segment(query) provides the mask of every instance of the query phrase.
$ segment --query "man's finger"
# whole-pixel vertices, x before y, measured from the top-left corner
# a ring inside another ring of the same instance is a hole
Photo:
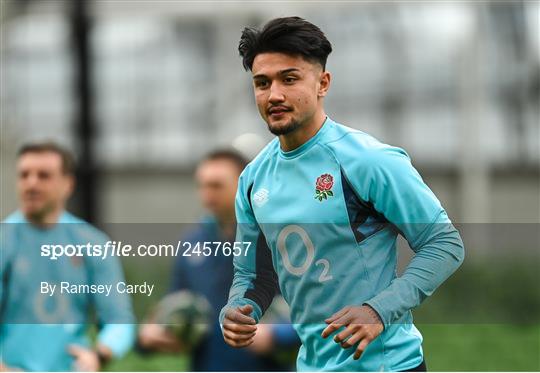
[[[255,333],[245,334],[241,334],[235,333],[229,330],[223,330],[223,336],[236,341],[239,342],[248,340],[254,337]]]
[[[357,344],[359,341],[364,339],[367,335],[364,330],[360,329],[349,338],[341,343],[341,347],[345,348],[346,349],[351,347]]]
[[[223,326],[224,331],[226,329],[231,331],[234,332],[242,334],[247,334],[255,332],[257,330],[257,326],[255,325],[236,324],[232,323],[224,323]]]
[[[236,347],[236,342],[233,340],[224,335],[223,334],[224,340],[228,345],[232,347]]]
[[[344,315],[348,312],[350,308],[347,306],[338,311],[331,316],[325,320],[325,322],[330,324],[331,323]]]
[[[255,321],[253,318],[243,314],[236,309],[229,309],[226,313],[224,323],[228,320],[227,319],[231,322],[241,324],[249,324],[253,325],[257,323]]]
[[[237,348],[245,347],[250,345],[251,344],[252,344],[254,339],[252,338],[246,341],[240,342],[238,342],[234,340],[227,337],[224,337],[224,340],[231,346]]]
[[[357,360],[359,359],[369,343],[369,342],[365,337],[360,343],[357,348],[354,354],[354,359]]]
[[[248,340],[243,342],[239,342],[237,346],[237,347],[242,348],[242,347],[246,347],[252,344],[254,340],[254,338],[252,338]]]
[[[249,305],[243,305],[245,306],[238,307],[238,311],[245,315],[249,315],[253,312],[253,308],[252,306],[248,304]]]
[[[360,324],[350,324],[342,331],[333,338],[336,343],[340,343],[360,328]]]
[[[337,330],[346,325],[342,324],[334,323],[332,323],[325,328],[321,334],[321,335],[323,338],[327,338],[329,335],[333,333]]]
[[[327,327],[323,332],[322,335],[324,339],[334,332],[344,326],[348,326],[351,322],[351,316],[347,311],[346,313],[336,320],[334,321],[329,325]]]

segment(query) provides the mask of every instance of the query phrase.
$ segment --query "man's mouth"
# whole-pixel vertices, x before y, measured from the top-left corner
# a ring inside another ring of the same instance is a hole
[[[269,115],[275,117],[280,116],[287,112],[291,111],[292,110],[288,108],[283,106],[275,106],[277,107],[273,107],[268,110]]]
[[[27,201],[32,201],[39,200],[41,198],[40,194],[36,193],[26,193],[23,198]]]

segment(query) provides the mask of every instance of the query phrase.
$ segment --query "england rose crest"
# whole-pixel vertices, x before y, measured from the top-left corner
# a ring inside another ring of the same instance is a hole
[[[333,196],[332,188],[334,183],[333,176],[329,174],[323,174],[317,178],[316,183],[316,190],[314,198],[320,201],[325,200],[329,197]]]

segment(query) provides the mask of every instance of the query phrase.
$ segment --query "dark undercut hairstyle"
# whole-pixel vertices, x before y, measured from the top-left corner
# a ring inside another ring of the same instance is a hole
[[[263,26],[262,30],[251,27],[246,27],[242,33],[239,45],[239,53],[243,60],[243,65],[246,70],[252,70],[253,61],[257,55],[261,53],[272,52],[282,53],[294,56],[300,56],[308,61],[320,64],[324,70],[326,67],[327,58],[332,50],[332,46],[322,31],[315,25],[299,17],[285,17],[273,19]]]

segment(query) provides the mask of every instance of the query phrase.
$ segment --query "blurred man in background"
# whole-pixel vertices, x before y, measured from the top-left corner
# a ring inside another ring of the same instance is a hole
[[[118,294],[107,296],[95,293],[60,294],[58,288],[55,295],[43,293],[42,283],[58,285],[62,281],[80,285],[115,284],[123,280],[122,267],[115,256],[102,261],[100,257],[59,257],[54,261],[40,255],[40,245],[45,244],[102,244],[108,241],[107,235],[66,211],[66,204],[75,187],[73,155],[65,149],[52,142],[25,145],[19,151],[17,165],[17,188],[20,208],[5,219],[2,225],[1,257],[0,318],[0,332],[1,370],[63,371],[68,370],[98,371],[109,359],[121,356],[131,347],[135,336],[133,314],[129,297]],[[90,310],[94,310],[99,329],[95,346],[91,347],[87,327],[90,322]]]
[[[240,350],[232,348],[224,343],[219,325],[216,318],[223,303],[227,300],[228,292],[233,276],[232,255],[203,256],[193,254],[187,257],[179,256],[176,261],[172,277],[171,292],[187,290],[203,296],[210,302],[213,314],[209,320],[210,330],[204,341],[192,351],[192,360],[189,369],[195,371],[268,371],[291,370],[290,362],[278,362],[273,355],[277,347],[296,350],[299,340],[292,326],[287,322],[260,325],[257,335],[249,350]],[[229,150],[219,150],[210,154],[199,163],[195,176],[201,203],[210,213],[182,240],[195,244],[199,242],[233,242],[236,230],[235,207],[235,198],[239,176],[247,163],[241,155]],[[164,352],[187,352],[185,346],[161,324],[143,324],[139,334],[139,344],[145,349],[151,349]]]

